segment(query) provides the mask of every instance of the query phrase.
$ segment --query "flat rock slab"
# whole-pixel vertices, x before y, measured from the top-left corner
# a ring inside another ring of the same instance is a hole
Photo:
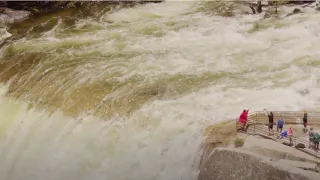
[[[258,153],[254,150],[259,149],[269,149],[269,150],[282,152],[286,154],[286,156],[293,156],[305,159],[312,161],[314,161],[320,164],[320,160],[319,159],[299,150],[291,146],[287,146],[275,141],[262,138],[263,137],[255,136],[248,136],[245,140],[244,148],[248,149],[250,152],[250,149],[252,149],[254,153]],[[265,153],[270,154],[271,157],[274,158],[272,152],[271,154],[267,152]],[[285,158],[281,155],[279,159],[283,159]],[[264,155],[264,152],[260,152],[263,154],[260,155]],[[298,160],[296,159],[291,159],[294,160]]]
[[[317,166],[315,163],[305,162],[298,161],[286,160],[283,159],[279,160],[279,163],[281,163],[285,164],[289,166],[305,169],[314,170],[316,170]],[[320,178],[320,173],[319,175],[319,180]]]

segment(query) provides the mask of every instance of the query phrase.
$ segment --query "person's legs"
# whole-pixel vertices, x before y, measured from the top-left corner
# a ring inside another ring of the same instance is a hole
[[[240,126],[239,124],[240,128],[238,129],[244,131],[245,129],[245,123],[240,122]]]
[[[271,133],[271,126],[270,122],[268,126],[269,132],[269,137],[271,135],[270,131]]]
[[[280,133],[282,132],[283,126],[283,125],[280,125],[279,127],[279,132],[280,130],[279,134]]]
[[[307,122],[305,122],[303,123],[304,127],[303,131],[306,133],[307,131]]]
[[[237,127],[237,131],[241,130],[242,128],[242,123],[238,121],[236,123]]]
[[[245,131],[246,133],[247,129],[247,123],[244,123],[243,126],[243,131]]]

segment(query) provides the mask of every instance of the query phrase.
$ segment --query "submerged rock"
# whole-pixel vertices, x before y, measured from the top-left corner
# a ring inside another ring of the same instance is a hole
[[[243,151],[239,150],[223,148],[216,148],[204,162],[204,163],[200,165],[200,172],[198,180],[212,180],[210,179],[219,180],[237,180],[241,179],[246,180],[271,180],[269,179],[278,180],[319,180],[319,174],[311,171],[306,171],[279,161],[275,162],[271,159],[266,157]],[[298,166],[302,166],[301,164]]]
[[[272,17],[271,16],[271,14],[269,13],[265,13],[263,17],[265,19]]]
[[[295,8],[292,13],[289,13],[286,17],[296,14],[302,13],[302,11],[300,9],[296,8]]]
[[[29,11],[19,10],[15,10],[7,8],[0,8],[0,23],[4,24],[7,23],[14,23],[22,21],[26,19],[30,16],[31,13]]]

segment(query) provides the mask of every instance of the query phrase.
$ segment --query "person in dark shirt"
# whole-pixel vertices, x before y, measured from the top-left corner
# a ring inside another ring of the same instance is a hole
[[[273,113],[272,112],[268,112],[265,108],[266,114],[268,116],[269,122],[268,126],[269,132],[269,137],[271,135],[270,131],[274,130],[273,129],[274,121]]]
[[[308,111],[304,110],[303,122],[304,128],[303,130],[306,134],[307,130],[307,112]]]

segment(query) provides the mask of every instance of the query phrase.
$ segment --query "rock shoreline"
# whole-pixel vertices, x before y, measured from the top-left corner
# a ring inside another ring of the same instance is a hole
[[[122,7],[130,7],[138,4],[155,3],[160,3],[164,0],[153,0],[145,1],[137,0],[127,1],[115,0],[113,1],[0,1],[0,24],[10,24],[20,22],[27,19],[32,15],[52,12],[63,8],[80,7],[87,7],[85,8],[96,6],[104,5],[108,5],[112,6],[114,5]]]
[[[298,180],[302,179],[311,180],[320,180],[320,160],[293,147],[286,146],[277,142],[257,136],[236,132],[236,125],[235,121],[228,121],[208,127],[205,133],[205,140],[202,148],[203,152],[199,166],[200,172],[197,180],[206,180],[213,179],[217,180],[221,179],[236,180],[240,179],[247,180],[267,180],[271,179],[276,180],[281,180],[285,179],[292,180]],[[234,141],[238,138],[243,139],[244,145],[240,148],[235,148]],[[297,128],[295,134],[299,137],[304,137],[305,135]]]
[[[39,13],[48,12],[63,8],[77,6],[90,6],[106,4],[109,5],[116,5],[131,6],[136,4],[155,3],[160,3],[164,1],[162,0],[147,0],[149,1],[136,0],[128,1],[115,0],[111,1],[3,1],[0,3],[0,7],[4,7],[16,10],[20,10],[29,11],[34,14],[35,13]]]
[[[0,1],[0,24],[10,24],[23,21],[23,20],[28,19],[29,16],[38,14],[47,13],[63,9],[64,8],[70,8],[74,7],[81,8],[81,7],[88,8],[96,6],[107,5],[114,6],[127,7],[131,7],[138,4],[155,3],[161,3],[166,0],[147,0],[149,1],[136,0],[128,1],[115,0],[111,1]],[[262,1],[256,0],[244,0],[242,1],[234,1],[244,5],[251,9],[252,14],[266,12],[266,16],[270,16],[270,12],[268,12],[270,8],[277,7],[281,5],[302,5],[306,4],[308,5],[316,2],[315,0],[301,1],[285,1],[280,4],[275,4],[275,1],[271,1],[263,0]],[[301,13],[301,9],[297,9],[288,15],[289,16],[294,14]],[[317,4],[315,8],[318,10],[320,10],[319,4]]]

